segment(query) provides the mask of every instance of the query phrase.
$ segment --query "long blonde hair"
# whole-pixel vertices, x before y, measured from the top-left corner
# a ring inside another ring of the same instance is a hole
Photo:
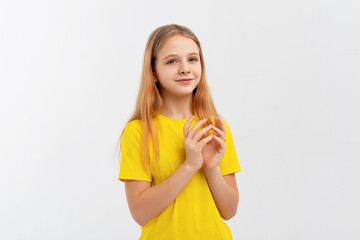
[[[155,162],[158,162],[159,156],[159,144],[158,137],[153,120],[154,114],[163,106],[163,100],[159,88],[160,88],[159,83],[154,81],[154,72],[156,57],[158,52],[166,40],[170,37],[176,35],[180,35],[191,39],[198,45],[202,72],[198,86],[193,90],[193,111],[197,119],[209,118],[207,124],[214,124],[214,119],[218,114],[215,108],[206,79],[204,59],[200,43],[194,33],[186,27],[175,24],[170,24],[159,27],[152,32],[147,41],[143,61],[142,71],[139,90],[136,103],[135,110],[128,122],[128,123],[134,120],[141,120],[142,126],[142,155],[145,166],[152,174],[153,172],[150,166],[150,161],[149,144],[152,144]],[[119,160],[120,160],[122,136],[124,132],[124,128],[119,138],[117,146],[120,144],[119,153]]]

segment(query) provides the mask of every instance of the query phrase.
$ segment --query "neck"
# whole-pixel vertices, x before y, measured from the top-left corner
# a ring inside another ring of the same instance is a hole
[[[194,113],[192,109],[193,104],[193,100],[192,93],[190,95],[182,96],[163,95],[163,106],[159,111],[161,114],[167,117],[175,119],[185,119],[191,117]]]

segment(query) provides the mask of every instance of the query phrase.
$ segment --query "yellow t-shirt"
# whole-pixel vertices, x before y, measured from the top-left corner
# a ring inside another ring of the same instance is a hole
[[[223,221],[214,201],[204,173],[201,168],[193,177],[176,199],[160,214],[142,227],[141,240],[230,240],[232,237],[230,230],[226,223]],[[152,186],[158,184],[168,177],[184,162],[186,156],[184,142],[183,127],[188,119],[182,119],[180,120],[168,118],[159,113],[154,119],[155,124],[159,138],[160,170],[156,172],[156,177],[151,175],[146,169],[143,163],[141,152],[141,136],[142,132],[140,120],[134,120],[128,123],[125,127],[122,141],[119,180],[123,181],[127,179],[146,181],[152,182]],[[225,175],[241,171],[230,130],[226,122],[224,121],[226,127],[225,144],[225,153],[219,165],[221,174]],[[154,159],[150,158],[150,164],[154,168]],[[195,124],[196,120],[192,123],[191,127]]]

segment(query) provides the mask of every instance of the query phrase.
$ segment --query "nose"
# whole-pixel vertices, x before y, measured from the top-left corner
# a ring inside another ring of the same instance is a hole
[[[187,63],[182,63],[179,70],[181,74],[188,73],[190,72],[190,69]]]

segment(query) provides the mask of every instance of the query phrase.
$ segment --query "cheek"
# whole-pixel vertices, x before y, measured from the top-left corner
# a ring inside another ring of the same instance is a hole
[[[167,72],[162,69],[158,70],[157,73],[158,79],[162,79],[167,77]]]
[[[199,77],[200,77],[202,72],[201,65],[199,65],[195,70]]]

